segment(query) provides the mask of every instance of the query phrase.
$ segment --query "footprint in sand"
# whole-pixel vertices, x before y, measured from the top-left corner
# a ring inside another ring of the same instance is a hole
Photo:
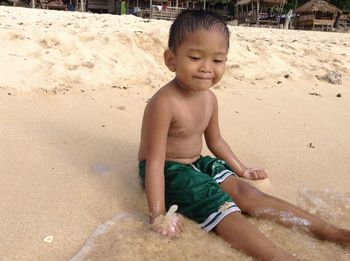
[[[95,40],[95,37],[93,35],[85,34],[80,34],[78,37],[81,42],[87,42]]]
[[[49,37],[41,39],[39,43],[42,48],[47,49],[56,47],[60,45],[60,41],[57,38],[53,37]]]
[[[105,42],[109,42],[109,40],[110,40],[108,36],[102,36],[101,39]]]
[[[9,33],[9,36],[10,40],[14,40],[18,39],[21,40],[25,40],[26,37],[23,35],[18,33],[14,33],[13,32]]]
[[[94,65],[94,62],[88,61],[83,61],[81,65],[86,68],[90,69],[94,67],[95,63]]]
[[[77,70],[79,67],[79,65],[75,64],[70,64],[66,63],[65,65],[64,63],[64,67],[68,70],[70,71]]]
[[[118,35],[117,40],[118,41],[122,44],[126,46],[131,46],[132,44],[132,39],[131,41],[130,37],[126,36]]]

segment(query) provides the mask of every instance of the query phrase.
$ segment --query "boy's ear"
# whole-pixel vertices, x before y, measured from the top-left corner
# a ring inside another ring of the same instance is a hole
[[[168,49],[166,51],[165,49],[164,56],[164,61],[166,65],[171,72],[175,72],[176,71],[175,56],[173,52]]]

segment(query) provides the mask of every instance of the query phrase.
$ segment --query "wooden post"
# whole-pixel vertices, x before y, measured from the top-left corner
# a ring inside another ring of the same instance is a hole
[[[257,25],[259,25],[259,21],[260,7],[260,0],[257,0],[257,11],[256,9],[257,17]]]
[[[152,19],[152,0],[150,0],[150,11],[149,15],[150,17],[148,18]]]
[[[238,10],[237,6],[234,6],[234,19],[237,19],[238,21],[238,11],[236,10]]]
[[[31,2],[32,8],[35,8],[35,0],[32,0]]]
[[[239,6],[240,10],[240,18],[242,19],[244,15],[243,5],[241,5]]]

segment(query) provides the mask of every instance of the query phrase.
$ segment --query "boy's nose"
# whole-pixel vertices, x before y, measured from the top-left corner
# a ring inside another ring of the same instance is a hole
[[[211,66],[209,61],[202,60],[204,61],[201,63],[200,71],[203,72],[210,72],[211,70]]]

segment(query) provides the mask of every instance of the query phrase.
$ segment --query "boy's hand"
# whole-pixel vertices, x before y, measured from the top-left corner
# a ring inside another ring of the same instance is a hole
[[[267,178],[268,176],[267,172],[264,169],[260,168],[247,168],[244,172],[242,176],[243,177],[249,180],[259,180]]]
[[[156,218],[151,226],[151,229],[157,233],[158,233],[170,239],[172,239],[176,237],[183,231],[184,227],[183,223],[183,219],[181,215],[175,213],[176,209],[177,211],[177,206],[173,204],[165,216],[161,215]]]

